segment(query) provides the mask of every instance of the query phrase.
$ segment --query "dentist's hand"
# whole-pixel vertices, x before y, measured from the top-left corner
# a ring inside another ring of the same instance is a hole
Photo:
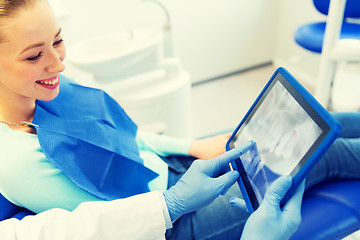
[[[249,150],[253,143],[248,143],[233,149],[219,156],[208,161],[204,161],[198,160],[194,161],[188,170],[180,180],[172,187],[168,190],[164,192],[165,199],[170,215],[172,221],[176,220],[184,214],[195,211],[209,204],[220,195],[225,194],[228,190],[236,181],[239,177],[239,173],[236,171],[231,171],[221,176],[218,176],[222,170],[226,168],[230,162]]]
[[[305,186],[304,182],[299,186],[295,194],[289,200],[281,210],[280,206],[280,202],[292,185],[292,180],[290,176],[283,176],[276,180],[269,188],[261,205],[249,218],[246,224],[241,237],[242,240],[261,240],[265,239],[270,240],[276,240],[289,239],[294,232],[295,232],[301,221],[301,204]],[[233,199],[232,204],[243,208],[243,202],[238,199]]]

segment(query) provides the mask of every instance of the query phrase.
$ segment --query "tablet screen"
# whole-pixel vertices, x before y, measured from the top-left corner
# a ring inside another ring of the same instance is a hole
[[[265,193],[270,184],[282,175],[290,175],[294,177],[324,138],[330,130],[330,128],[310,105],[282,75],[281,72],[277,74],[242,123],[229,145],[232,148],[242,144],[251,139],[257,143],[252,150],[240,158],[245,174],[240,174],[254,209],[261,203]]]

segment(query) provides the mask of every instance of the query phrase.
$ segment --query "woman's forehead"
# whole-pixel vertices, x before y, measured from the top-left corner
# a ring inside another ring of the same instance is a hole
[[[19,11],[17,14],[3,22],[2,26],[0,29],[3,42],[21,43],[25,41],[28,42],[43,40],[43,38],[53,37],[59,28],[57,21],[49,6],[39,4]]]

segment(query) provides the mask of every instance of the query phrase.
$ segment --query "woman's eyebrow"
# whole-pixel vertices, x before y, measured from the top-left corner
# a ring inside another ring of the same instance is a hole
[[[20,54],[22,54],[27,51],[33,48],[35,48],[40,47],[46,45],[43,43],[34,43],[36,44],[32,44],[26,47]]]
[[[20,54],[21,54],[33,48],[40,47],[45,45],[45,43],[34,43],[36,44],[32,44],[26,47]],[[62,29],[60,28],[56,35],[55,36],[56,39],[60,34]]]
[[[61,27],[55,36],[56,39],[61,33],[62,30]]]

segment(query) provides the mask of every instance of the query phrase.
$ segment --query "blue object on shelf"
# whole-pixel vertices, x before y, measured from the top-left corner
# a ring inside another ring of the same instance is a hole
[[[295,34],[295,40],[297,44],[310,51],[317,53],[321,53],[322,49],[323,42],[326,24],[325,22],[319,22],[317,23],[305,24],[298,28]],[[345,21],[342,26],[341,32],[340,39],[360,39],[360,24],[347,23]],[[360,8],[359,11],[360,13]]]
[[[326,22],[315,22],[309,23],[303,25],[298,28],[295,34],[295,40],[297,44],[310,51],[317,53],[321,53],[322,49],[323,42],[326,24]],[[340,39],[360,39],[360,24],[352,22],[349,22],[347,18],[360,18],[360,0],[347,0],[347,1],[344,13],[344,19],[341,30]],[[323,14],[327,15],[329,10],[330,0],[313,0],[314,5],[317,10]]]

